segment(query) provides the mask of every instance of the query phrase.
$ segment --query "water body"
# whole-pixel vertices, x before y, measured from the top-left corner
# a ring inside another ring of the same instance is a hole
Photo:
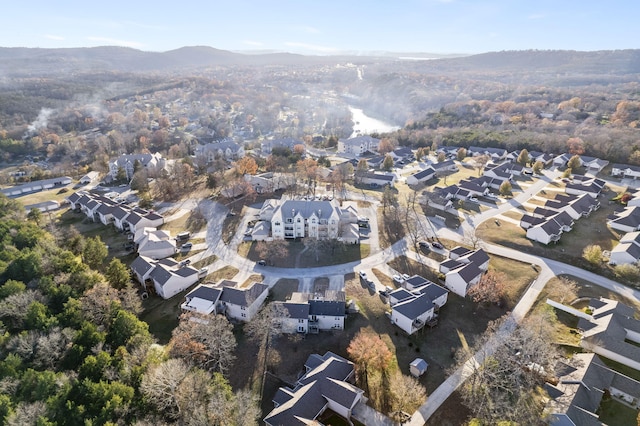
[[[368,116],[360,109],[349,106],[349,109],[352,115],[352,119],[354,123],[353,132],[350,137],[352,138],[358,136],[373,133],[382,133],[391,132],[400,129],[400,126],[394,125]]]

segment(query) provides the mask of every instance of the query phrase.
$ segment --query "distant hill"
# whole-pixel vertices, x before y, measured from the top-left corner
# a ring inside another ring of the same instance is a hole
[[[243,54],[202,46],[191,46],[165,52],[147,52],[125,47],[105,47],[52,49],[30,48],[0,48],[0,76],[23,75],[51,75],[65,73],[98,71],[105,72],[178,72],[220,66],[309,65],[342,62],[365,63],[374,62],[415,63],[407,66],[427,71],[440,72],[470,71],[483,72],[525,72],[548,71],[560,73],[601,74],[631,74],[640,73],[640,50],[623,50],[584,52],[574,51],[542,51],[538,50],[494,52],[461,57],[420,53],[404,53],[376,52],[368,56],[353,55],[333,56],[309,56],[285,53]],[[414,60],[432,58],[433,60]]]

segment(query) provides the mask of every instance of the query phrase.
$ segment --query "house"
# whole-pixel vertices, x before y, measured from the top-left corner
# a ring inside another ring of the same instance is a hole
[[[309,300],[309,313],[308,322],[309,332],[316,332],[320,330],[344,330],[344,321],[346,314],[346,305],[344,298],[341,300]]]
[[[431,179],[433,179],[436,175],[436,171],[431,167],[427,167],[427,168],[411,175],[411,176],[407,177],[407,185],[416,185],[420,183],[424,183]]]
[[[522,166],[519,166],[517,169],[515,164],[507,163],[503,163],[495,166],[484,167],[483,176],[486,176],[504,181],[509,181],[513,179],[514,173],[511,171],[514,169],[521,172],[522,170]]]
[[[588,353],[575,354],[570,360],[558,362],[555,368],[556,380],[552,383],[546,383],[545,388],[550,398],[545,410],[550,414],[550,424],[555,426],[568,425],[603,425],[598,419],[597,412],[603,396],[607,392],[615,399],[633,407],[637,407],[640,394],[640,386],[639,382],[609,368],[596,354]]]
[[[436,312],[443,306],[447,303],[449,291],[446,289],[432,282],[428,282],[427,284],[423,286],[416,289],[415,292],[426,295],[431,301],[434,304]]]
[[[149,278],[152,271],[155,267],[155,262],[151,259],[147,258],[143,256],[138,256],[133,261],[130,266],[134,275],[138,282],[144,286]]]
[[[633,178],[634,180],[640,177],[640,166],[620,164],[613,164],[611,174],[613,176],[624,178]]]
[[[611,265],[628,264],[636,264],[640,259],[640,245],[633,242],[620,242],[611,250],[609,258],[609,262]]]
[[[134,173],[135,164],[138,163],[143,168],[147,170],[149,176],[155,176],[158,172],[166,167],[166,162],[160,153],[151,154],[147,153],[145,154],[132,154],[122,155],[116,159],[109,162],[109,171],[107,175],[109,179],[114,180],[117,178],[118,170],[122,168],[126,174],[127,180],[131,180]]]
[[[600,179],[594,179],[580,180],[579,177],[574,175],[573,177],[573,181],[566,184],[565,191],[567,194],[576,195],[581,195],[586,194],[594,198],[595,198],[600,194],[603,189],[605,185],[604,181]]]
[[[149,275],[149,278],[153,284],[157,294],[164,299],[168,299],[185,290],[189,287],[197,282],[198,278],[198,271],[194,268],[187,266],[183,266],[178,262],[169,258],[156,262],[155,266]]]
[[[72,183],[72,179],[67,176],[58,177],[42,180],[34,181],[8,188],[0,189],[0,192],[8,197],[15,197],[20,195],[42,191],[56,188],[66,186]]]
[[[415,158],[413,152],[410,148],[406,147],[399,147],[389,153],[396,161],[400,160],[401,161],[411,161]]]
[[[469,249],[461,246],[457,246],[455,247],[449,251],[449,258],[453,260],[457,259],[460,257],[465,256],[471,253],[473,251]]]
[[[124,221],[131,211],[127,208],[120,206],[115,206],[112,210],[111,214],[112,216],[114,225],[118,230],[123,231],[125,228]]]
[[[446,211],[453,209],[453,202],[449,199],[445,197],[438,193],[435,192],[427,196],[427,204],[432,207],[439,210]]]
[[[581,156],[582,164],[586,168],[589,173],[595,174],[601,171],[605,167],[609,164],[609,161],[600,159],[599,158],[591,157]]]
[[[328,408],[349,422],[353,408],[362,399],[363,391],[350,383],[354,375],[353,363],[331,352],[327,352],[322,356],[313,353],[305,363],[305,374],[298,379],[293,387],[280,387],[273,398],[274,408],[263,420],[267,426],[306,425],[317,424],[316,419]]]
[[[147,227],[148,228],[142,228],[142,235],[140,239],[134,239],[134,240],[138,246],[137,250],[139,255],[156,260],[166,258],[172,256],[176,253],[176,240],[170,237],[170,232]]]
[[[635,309],[616,301],[600,297],[600,299],[590,299],[589,308],[592,312],[590,317],[579,319],[578,328],[581,332],[581,346],[586,349],[606,358],[613,360],[636,370],[640,370],[640,321],[635,318]]]
[[[447,172],[454,172],[458,171],[458,167],[457,166],[453,160],[446,160],[446,161],[435,163],[431,163],[430,165],[435,171],[438,176]]]
[[[568,153],[564,153],[555,157],[553,160],[553,165],[557,167],[562,167],[566,166],[568,162],[573,156],[573,155]],[[582,161],[580,159],[580,166],[582,165]]]
[[[286,173],[281,173],[267,172],[256,175],[245,174],[244,177],[245,182],[248,182],[258,194],[270,193],[287,188],[295,184],[295,178],[292,174]]]
[[[268,156],[272,153],[273,149],[281,149],[285,150],[287,149],[292,152],[293,152],[295,146],[300,145],[304,147],[305,145],[303,141],[291,138],[280,138],[278,139],[266,139],[261,142],[261,151],[264,156]]]
[[[267,297],[269,287],[261,283],[253,283],[249,288],[237,288],[237,282],[224,280],[218,285],[222,287],[222,294],[220,298],[220,303],[222,306],[222,310],[230,320],[234,320],[244,322],[249,322],[258,312]]]
[[[520,220],[519,226],[524,229],[526,230],[534,226],[536,226],[546,222],[546,218],[542,218],[537,216],[535,216],[528,214],[524,214]]]
[[[93,171],[89,172],[80,178],[79,183],[83,185],[87,185],[92,183],[96,181],[99,177],[99,172],[95,171]]]
[[[270,200],[264,202],[260,212],[260,220],[270,221],[271,234],[274,239],[287,239],[309,237],[324,239],[337,239],[343,237],[350,241],[348,225],[357,223],[357,213],[352,206],[340,207],[337,200]]]
[[[528,228],[526,233],[526,237],[530,239],[541,243],[546,245],[552,242],[557,242],[560,238],[562,234],[562,226],[557,222],[553,220],[546,220],[546,221]]]
[[[640,230],[640,206],[635,206],[633,207],[626,207],[623,211],[613,215],[607,222],[608,226],[616,230],[623,232],[634,232]]]
[[[164,223],[164,218],[160,215],[154,212],[149,212],[142,209],[133,209],[122,221],[123,229],[128,230],[133,233],[140,229],[148,227],[156,228],[160,226]]]
[[[344,139],[339,139],[338,144],[337,152],[356,156],[360,156],[368,151],[373,152],[377,152],[380,143],[380,139],[374,138],[368,135],[362,135],[354,138]]]
[[[376,187],[387,186],[393,187],[396,179],[396,175],[389,173],[383,173],[363,171],[364,172],[355,172],[355,179],[362,184],[369,185]]]
[[[465,297],[469,289],[480,281],[482,276],[485,271],[479,268],[477,264],[473,263],[466,263],[455,269],[451,270],[445,274],[445,286],[454,293],[462,297]]]
[[[97,208],[96,213],[100,222],[104,225],[107,226],[113,223],[113,211],[116,206],[115,203],[103,203]]]
[[[201,284],[191,291],[185,296],[185,301],[181,306],[182,312],[195,312],[204,315],[208,315],[216,312],[219,301],[223,290],[212,286],[211,285]]]
[[[550,416],[549,424],[554,426],[571,425],[602,425],[596,414],[603,396],[613,378],[614,372],[606,367],[596,354],[575,354],[570,361],[560,362],[556,366],[557,384],[546,383],[545,388],[550,398],[545,410]]]
[[[414,275],[406,279],[402,283],[402,287],[409,291],[412,291],[427,284],[432,282],[419,275]]]
[[[86,196],[86,192],[74,192],[65,198],[65,200],[69,203],[70,207],[70,209],[76,211],[80,210],[80,205],[78,202],[82,197],[83,195]]]
[[[235,160],[244,157],[245,153],[244,147],[230,139],[224,139],[216,142],[204,144],[199,144],[194,148],[194,153],[196,157],[204,160],[207,164],[211,164],[216,158],[223,158],[227,160]]]
[[[588,217],[593,212],[600,208],[600,202],[596,199],[585,194],[579,196],[563,194],[557,194],[554,200],[549,200],[545,203],[545,207],[549,207],[558,211],[563,211],[569,214],[572,219],[576,220],[583,217]]]
[[[470,146],[467,151],[468,155],[476,157],[474,156],[486,155],[490,157],[492,161],[496,162],[505,160],[507,156],[507,151],[504,149],[498,148],[484,147]]]
[[[389,303],[392,307],[396,304],[413,298],[416,296],[412,292],[403,288],[399,288],[389,293]]]
[[[474,180],[463,180],[458,183],[458,188],[465,190],[469,193],[469,197],[478,196],[486,196],[489,192],[489,188],[483,186]]]
[[[410,335],[424,327],[426,323],[435,317],[435,306],[426,294],[421,294],[407,300],[397,303],[392,307],[391,318],[391,322]]]
[[[281,329],[283,333],[302,333],[306,334],[309,330],[309,313],[310,305],[306,303],[274,302],[280,305],[285,314],[281,321]]]

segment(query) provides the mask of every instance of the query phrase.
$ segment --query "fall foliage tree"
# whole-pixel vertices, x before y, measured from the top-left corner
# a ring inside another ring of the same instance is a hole
[[[571,157],[567,163],[567,166],[569,169],[576,170],[580,167],[581,163],[581,159],[579,155],[576,154]]]
[[[582,139],[578,137],[573,137],[568,139],[566,143],[567,145],[568,150],[570,154],[578,155],[582,155],[585,151],[584,147],[584,143]]]
[[[445,161],[446,160],[446,156],[444,152],[439,152],[437,156],[437,162],[440,163]]]
[[[347,348],[347,352],[356,365],[356,371],[358,380],[364,388],[368,391],[368,375],[373,372],[377,371],[381,371],[387,367],[393,356],[386,344],[379,335],[371,331],[365,330],[360,330],[354,337]]]
[[[463,161],[467,156],[467,149],[466,149],[462,147],[458,149],[456,153],[456,157],[458,161]]]
[[[505,294],[507,281],[506,276],[501,272],[494,270],[488,270],[481,278],[478,283],[470,288],[467,293],[472,300],[477,303],[499,303]]]
[[[523,148],[517,158],[517,163],[523,166],[524,167],[525,166],[531,161],[528,150],[524,149]]]
[[[382,165],[382,169],[386,171],[391,171],[393,167],[394,163],[393,157],[389,154],[386,154],[383,161]]]
[[[537,161],[533,164],[532,169],[533,173],[537,174],[541,174],[542,171],[544,167],[544,163],[541,161]]]
[[[200,367],[206,370],[219,372],[223,374],[227,372],[235,359],[234,351],[237,345],[232,326],[224,316],[217,315],[213,316],[198,315],[193,313],[182,314],[178,327],[173,330],[169,346],[171,356],[181,358],[191,365]]]
[[[499,189],[499,193],[504,196],[510,195],[512,192],[512,187],[511,183],[507,180],[506,180],[500,185]]]
[[[253,158],[249,156],[245,156],[240,159],[235,163],[235,168],[236,172],[240,177],[246,174],[255,175],[258,170],[258,166],[256,162]]]
[[[382,155],[384,155],[394,150],[396,148],[395,147],[392,141],[388,138],[382,138],[379,143],[378,150],[378,152]]]
[[[601,263],[603,257],[602,248],[598,245],[589,245],[584,248],[583,253],[583,258],[593,265],[597,265]]]

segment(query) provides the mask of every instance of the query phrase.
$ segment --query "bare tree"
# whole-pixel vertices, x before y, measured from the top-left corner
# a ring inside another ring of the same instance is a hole
[[[182,315],[178,327],[173,331],[169,346],[171,355],[182,358],[191,365],[199,366],[210,371],[217,371],[224,374],[232,364],[235,359],[234,351],[237,345],[232,326],[224,316],[209,316],[190,313]]]
[[[561,276],[554,280],[549,284],[547,284],[546,289],[550,295],[548,297],[553,300],[558,301],[561,303],[570,302],[577,298],[577,282],[566,277]]]
[[[392,417],[397,421],[401,421],[405,417],[403,413],[411,413],[427,399],[427,392],[424,386],[422,386],[418,380],[412,377],[404,375],[399,371],[390,376],[389,386],[390,404]]]
[[[140,386],[140,390],[147,400],[155,406],[169,418],[176,419],[181,415],[180,406],[178,402],[178,388],[188,373],[189,367],[182,359],[170,359],[154,367],[150,367],[143,376]]]
[[[468,377],[460,388],[463,403],[468,407],[474,417],[478,419],[484,424],[495,424],[501,421],[508,421],[519,424],[535,425],[544,424],[542,413],[544,402],[537,391],[544,382],[546,373],[552,371],[556,356],[556,351],[551,338],[553,318],[547,317],[553,312],[546,312],[531,317],[518,326],[512,317],[505,317],[490,324],[486,331],[471,349],[462,348],[458,353],[459,367],[463,365]]]
[[[476,250],[483,247],[483,240],[477,236],[475,229],[471,229],[465,229],[463,238],[462,242],[466,245],[469,246],[474,250]]]

